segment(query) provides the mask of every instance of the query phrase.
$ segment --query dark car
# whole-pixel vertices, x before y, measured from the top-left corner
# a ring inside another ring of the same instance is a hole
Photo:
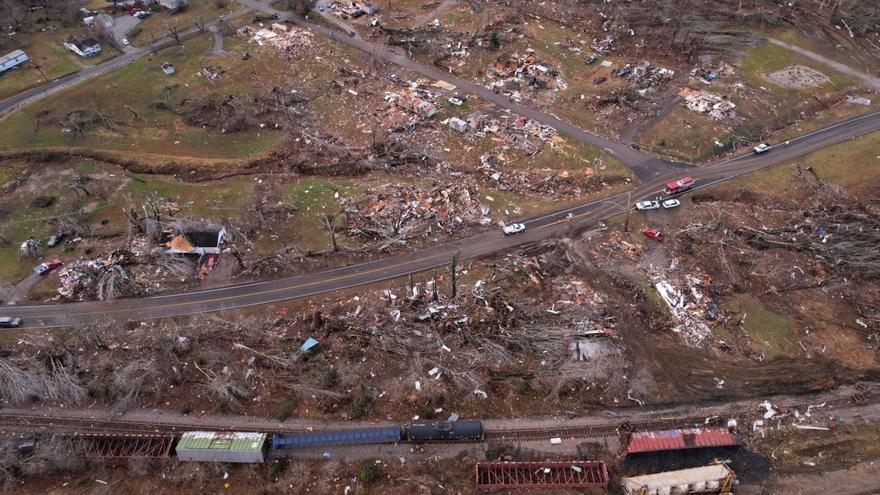
[[[22,322],[22,318],[12,317],[0,317],[0,328],[16,328],[21,326]]]
[[[65,234],[63,233],[57,233],[49,238],[47,242],[47,246],[50,247],[54,247],[58,245],[65,236]]]

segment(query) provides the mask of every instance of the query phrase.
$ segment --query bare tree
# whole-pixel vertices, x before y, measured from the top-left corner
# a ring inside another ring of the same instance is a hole
[[[200,33],[204,33],[208,31],[208,26],[206,21],[202,15],[196,15],[193,20],[194,25],[196,26]]]
[[[165,26],[169,36],[173,38],[178,46],[182,46],[183,44],[180,36],[179,29],[176,19],[165,19]]]
[[[324,215],[322,219],[324,226],[330,234],[331,246],[332,252],[337,252],[338,248],[336,236],[337,231],[336,222],[336,214],[329,213]]]

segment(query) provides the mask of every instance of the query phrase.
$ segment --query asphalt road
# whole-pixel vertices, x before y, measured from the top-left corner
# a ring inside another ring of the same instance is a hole
[[[36,102],[48,96],[72,87],[125,66],[156,51],[174,46],[176,42],[172,38],[167,37],[146,46],[137,48],[130,48],[120,55],[100,64],[85,68],[75,73],[60,78],[17,94],[4,100],[0,101],[0,117],[22,106]],[[180,39],[185,41],[202,33],[198,28],[193,27],[179,32]],[[250,8],[243,8],[225,17],[228,19],[233,19],[244,15],[250,12]],[[217,23],[212,23],[206,27],[214,27]]]
[[[583,228],[623,212],[632,206],[626,202],[646,198],[654,198],[661,194],[664,182],[680,177],[682,172],[666,172],[642,183],[636,190],[524,220],[528,230],[515,236],[504,236],[498,229],[404,255],[301,276],[183,293],[107,302],[89,302],[49,305],[23,306],[5,306],[2,315],[22,317],[26,328],[73,326],[109,321],[141,321],[155,318],[188,315],[265,304],[310,296],[383,281],[449,264],[454,253],[459,251],[461,259],[470,259],[486,256]],[[706,167],[690,169],[689,174],[697,178],[697,189],[787,161],[869,132],[880,130],[880,111],[791,140],[762,155],[747,155]]]

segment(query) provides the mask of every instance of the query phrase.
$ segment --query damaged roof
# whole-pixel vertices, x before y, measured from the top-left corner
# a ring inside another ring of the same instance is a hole
[[[739,445],[738,440],[734,434],[725,428],[696,428],[692,429],[681,429],[647,432],[639,432],[633,433],[625,454],[631,454],[660,451],[729,446]]]

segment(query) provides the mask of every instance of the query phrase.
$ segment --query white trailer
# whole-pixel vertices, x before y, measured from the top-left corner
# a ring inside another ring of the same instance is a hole
[[[702,467],[665,472],[641,476],[623,478],[622,482],[625,495],[669,495],[704,494],[731,494],[735,473],[726,464],[719,464]]]
[[[5,72],[26,62],[29,60],[28,56],[21,50],[14,50],[14,51],[0,58],[0,73]]]

